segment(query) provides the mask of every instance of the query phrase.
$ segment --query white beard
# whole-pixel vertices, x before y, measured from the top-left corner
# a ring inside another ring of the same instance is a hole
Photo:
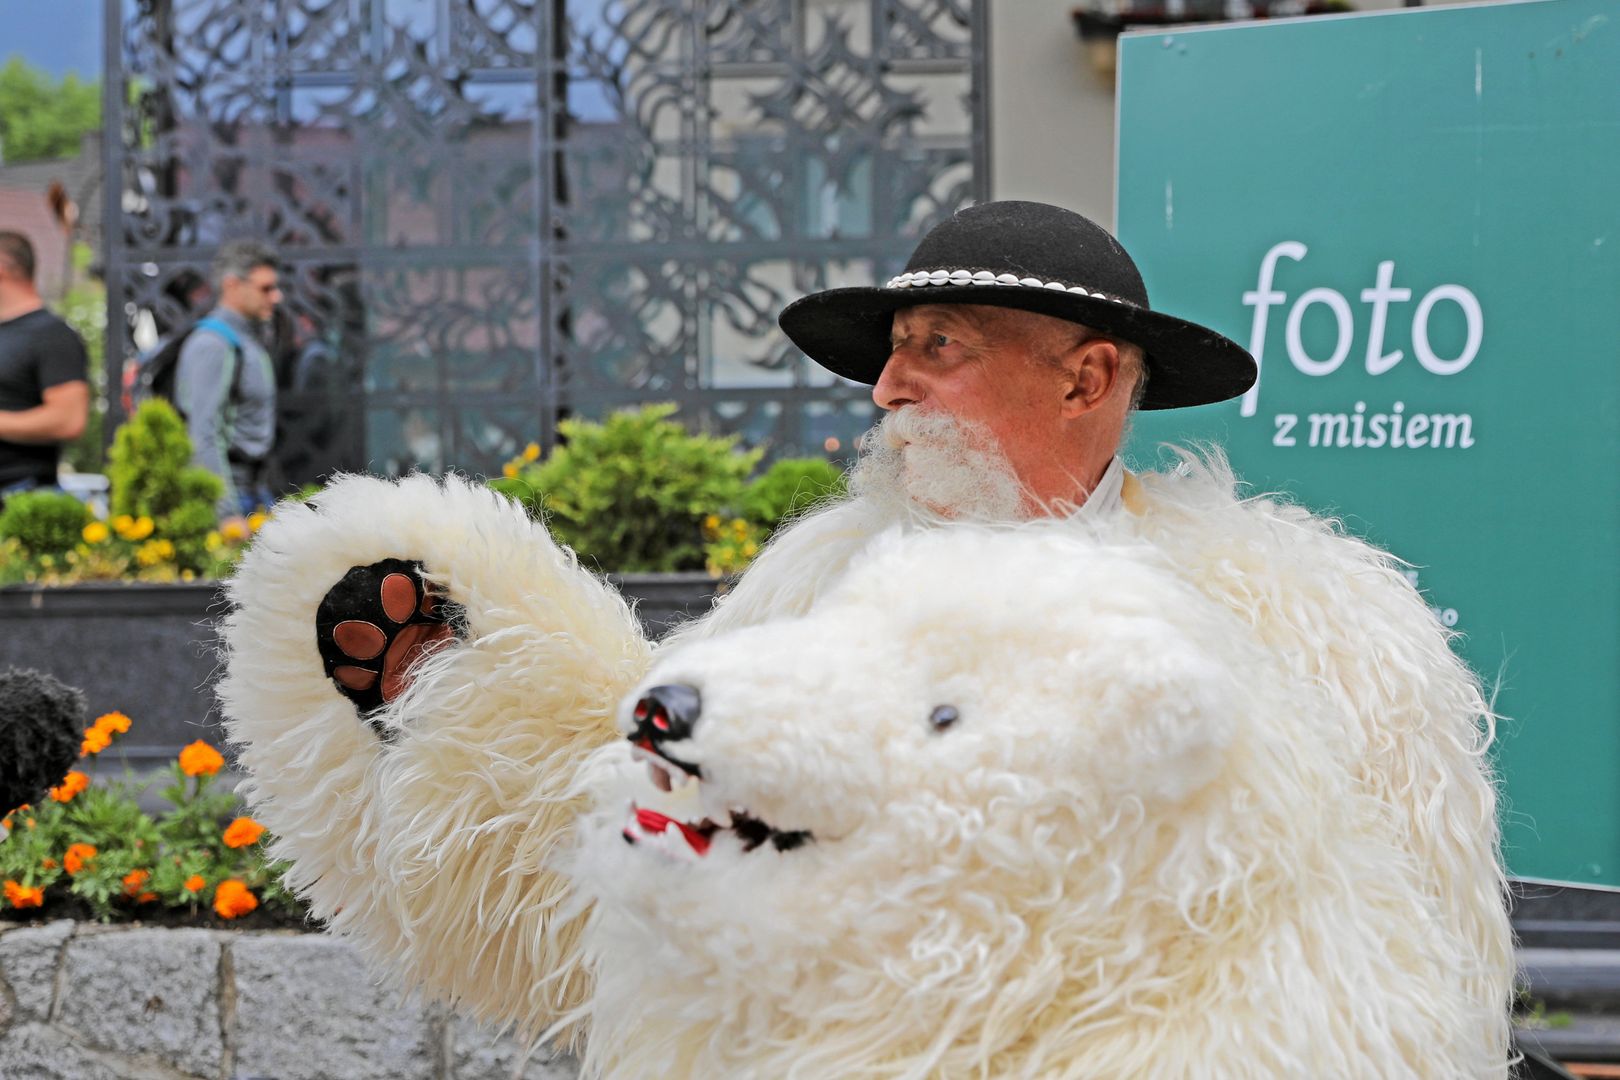
[[[863,436],[860,457],[850,476],[850,489],[856,496],[884,505],[896,518],[1012,522],[1031,518],[1022,487],[1008,459],[987,431],[941,412],[907,406],[884,416],[878,425]]]

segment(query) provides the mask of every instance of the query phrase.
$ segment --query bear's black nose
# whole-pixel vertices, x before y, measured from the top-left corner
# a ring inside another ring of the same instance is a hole
[[[669,684],[652,688],[637,702],[633,714],[636,726],[635,738],[649,738],[656,744],[683,740],[690,737],[701,712],[700,694],[696,688],[681,684]]]

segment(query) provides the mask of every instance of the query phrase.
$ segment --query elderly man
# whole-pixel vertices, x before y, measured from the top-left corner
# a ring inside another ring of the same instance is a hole
[[[707,619],[683,627],[674,640],[683,640],[806,610],[872,536],[897,523],[910,528],[948,520],[1016,521],[1049,516],[1089,521],[1107,516],[1140,491],[1117,455],[1131,411],[1207,404],[1241,395],[1254,381],[1257,367],[1245,349],[1211,330],[1153,310],[1136,264],[1108,232],[1079,214],[1041,203],[1011,201],[985,204],[961,211],[926,235],[901,273],[880,287],[835,289],[800,299],[781,313],[781,327],[812,359],[839,375],[873,385],[873,400],[889,414],[868,438],[851,483],[857,497],[809,516],[779,535],[738,586]]]

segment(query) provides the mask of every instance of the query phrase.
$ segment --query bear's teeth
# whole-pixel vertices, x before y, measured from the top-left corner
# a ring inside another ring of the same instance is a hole
[[[670,792],[672,788],[671,775],[667,770],[653,762],[649,761],[647,765],[649,777],[654,786],[664,792]]]

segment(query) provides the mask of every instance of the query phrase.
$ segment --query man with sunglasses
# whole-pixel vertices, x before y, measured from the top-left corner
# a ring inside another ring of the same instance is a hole
[[[272,361],[257,336],[257,328],[271,317],[281,297],[276,255],[269,247],[252,241],[233,241],[221,246],[211,269],[219,303],[194,329],[181,349],[176,376],[175,401],[186,422],[193,445],[193,462],[223,478],[226,488],[218,506],[221,523],[244,525],[245,515],[274,501],[265,481],[265,468],[274,444],[276,419],[276,385]]]

